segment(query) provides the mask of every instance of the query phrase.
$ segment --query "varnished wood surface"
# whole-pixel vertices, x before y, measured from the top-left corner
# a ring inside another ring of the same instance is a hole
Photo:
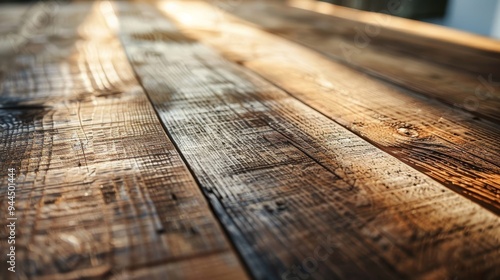
[[[347,41],[348,31],[357,25],[343,13],[320,16],[305,10],[264,2],[214,3],[225,11],[204,2],[193,1],[117,2],[59,4],[50,12],[47,23],[37,27],[38,32],[10,45],[1,45],[0,144],[2,172],[12,167],[18,168],[18,273],[12,276],[1,263],[0,278],[27,279],[313,279],[499,279],[500,242],[499,205],[500,172],[499,125],[493,116],[499,112],[493,103],[481,103],[488,117],[454,104],[472,87],[474,74],[492,72],[483,63],[498,46],[481,40],[468,44],[456,38],[433,38],[411,49],[427,52],[455,43],[466,55],[463,60],[481,58],[468,66],[445,62],[458,53],[453,52],[438,59],[369,46],[351,62],[337,58],[334,45]],[[0,35],[13,34],[27,24],[19,15],[39,15],[45,7],[40,4],[34,8],[13,4],[0,11]],[[399,73],[396,60],[403,60],[417,72]],[[412,31],[399,42],[391,41],[397,48],[414,41]],[[454,89],[445,82],[456,74],[461,78]],[[5,229],[1,229],[0,253],[6,250]],[[0,187],[2,218],[5,212],[5,189]],[[334,24],[340,29],[326,32],[321,26]],[[428,73],[437,73],[443,77],[433,82]],[[388,30],[378,40],[393,38]],[[345,30],[345,35],[336,38],[334,31]],[[472,48],[482,49],[480,57]],[[8,178],[1,173],[3,186]]]

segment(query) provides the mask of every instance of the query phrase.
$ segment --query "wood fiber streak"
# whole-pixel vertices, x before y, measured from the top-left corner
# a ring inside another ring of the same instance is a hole
[[[240,65],[227,61],[211,48],[184,35],[168,20],[163,18],[157,7],[180,21],[180,28],[203,39],[228,32],[222,25],[211,25],[212,10],[202,3],[175,2],[159,2],[156,6],[119,2],[115,5],[120,25],[120,37],[133,67],[169,133],[195,174],[219,217],[256,279],[299,279],[295,271],[299,265],[302,278],[327,279],[385,279],[476,278],[493,279],[499,277],[500,237],[499,218],[379,149]],[[236,34],[247,35],[255,43],[260,42],[251,36],[254,32],[238,25],[224,42],[230,45],[230,38],[246,51],[248,41]],[[293,67],[285,74],[289,83],[299,82]],[[203,24],[205,31],[195,31],[188,23]],[[325,106],[337,104],[327,99]],[[225,22],[225,16],[217,18]]]
[[[271,2],[244,2],[229,8],[223,5],[219,5],[230,13],[256,24],[264,30],[304,45],[318,51],[335,60],[339,61],[366,73],[403,87],[442,101],[449,104],[466,110],[481,117],[486,117],[500,124],[500,74],[484,71],[479,73],[466,71],[438,63],[427,54],[431,51],[423,48],[421,41],[407,46],[407,36],[388,31],[394,18],[381,15],[381,26],[375,26],[330,16]],[[461,64],[469,65],[475,58],[465,61],[467,57],[447,53],[440,55],[454,61],[459,60]],[[489,56],[488,64],[495,68],[500,68],[500,52],[496,53],[492,52]],[[443,42],[441,49],[449,51],[449,47]],[[394,49],[403,45],[405,51]],[[473,48],[466,53],[474,53]],[[427,38],[421,38],[424,42]]]
[[[500,138],[500,130],[497,124],[475,118],[474,116],[432,100],[425,99],[406,90],[389,85],[369,77],[341,64],[328,60],[313,51],[262,31],[246,23],[207,5],[188,2],[162,6],[167,14],[177,20],[184,33],[214,47],[228,59],[249,68],[298,99],[354,132],[367,140],[456,191],[480,203],[495,213],[500,213],[500,150],[497,143]],[[186,20],[187,9],[193,20]],[[202,16],[204,20],[194,20]]]
[[[452,67],[475,73],[487,74],[491,73],[500,79],[500,70],[497,66],[500,62],[500,46],[496,40],[462,31],[418,21],[410,20],[392,16],[388,4],[387,9],[380,10],[386,14],[355,11],[320,1],[306,0],[286,0],[287,5],[301,9],[313,11],[330,16],[336,23],[336,29],[343,35],[367,30],[367,25],[382,27],[380,33],[372,37],[371,43],[379,45],[389,49]]]
[[[51,23],[42,29],[37,40],[31,38],[8,59],[0,61],[6,72],[2,82],[3,88],[0,95],[0,155],[1,185],[7,186],[7,168],[17,168],[17,184],[16,213],[18,219],[16,247],[17,264],[15,276],[6,270],[6,254],[1,255],[1,279],[134,279],[199,279],[206,275],[213,275],[220,279],[242,279],[246,278],[238,259],[212,213],[203,195],[164,130],[143,90],[136,80],[119,42],[107,26],[103,16],[105,4],[73,3],[69,5],[60,4],[51,16]],[[0,189],[0,213],[7,213],[6,188]],[[0,233],[2,238],[0,252],[7,252],[7,230],[2,226]]]

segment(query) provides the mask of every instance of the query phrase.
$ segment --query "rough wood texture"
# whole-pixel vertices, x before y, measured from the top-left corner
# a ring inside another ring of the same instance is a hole
[[[246,279],[245,273],[195,181],[165,133],[148,99],[135,79],[119,43],[109,30],[101,14],[109,5],[74,4],[57,6],[57,10],[50,10],[48,26],[40,27],[41,34],[20,44],[16,54],[4,52],[0,61],[5,71],[0,96],[0,173],[1,251],[0,279],[200,279],[207,276],[219,279]],[[16,253],[17,259],[16,274],[9,272],[6,266],[7,234],[3,216],[7,213],[6,190],[8,168],[16,168],[18,176],[16,205],[17,227]]]
[[[316,279],[399,279],[406,278],[429,279],[477,278],[492,279],[500,277],[500,237],[499,218],[379,149],[243,67],[223,59],[214,51],[192,38],[213,44],[234,60],[248,53],[242,63],[285,88],[284,79],[293,86],[301,86],[300,91],[324,102],[336,109],[339,115],[347,114],[347,108],[337,104],[348,101],[352,116],[363,112],[354,100],[368,97],[360,91],[361,96],[332,100],[322,93],[339,77],[322,80],[317,75],[307,76],[312,54],[297,53],[296,47],[285,47],[281,41],[239,24],[228,23],[229,19],[199,2],[167,2],[157,3],[166,14],[175,19],[188,37],[160,15],[153,5],[117,3],[116,8],[120,25],[120,37],[133,66],[164,124],[195,174],[224,226],[257,279],[305,279],[312,276]],[[394,116],[380,116],[380,137],[387,133],[398,142],[414,144],[437,137],[406,122],[390,121]],[[375,97],[381,96],[380,85],[368,79],[356,76],[360,80],[352,86],[342,82],[336,89],[345,87],[348,92],[355,86],[375,91]],[[285,63],[291,56],[283,55],[281,60],[275,59],[275,48],[306,61],[303,72],[295,64]],[[344,80],[355,73],[326,61],[318,70],[336,70]],[[384,87],[386,101],[391,103],[399,91]],[[437,134],[441,125],[455,126],[453,122],[436,118],[434,126]],[[424,111],[419,116],[431,111],[429,104],[409,96]],[[376,99],[370,99],[371,109],[384,111]],[[373,126],[373,117],[365,113],[369,128]],[[324,81],[324,87],[320,92],[317,87],[319,81]],[[465,124],[473,122],[462,114]],[[394,122],[394,126],[389,132],[387,124]],[[217,15],[217,25],[210,21]],[[432,145],[438,152],[440,148],[437,143]],[[408,104],[401,101],[392,105]]]
[[[416,44],[408,44],[408,34],[412,27],[409,23],[405,33],[390,31],[393,25],[400,27],[399,19],[388,15],[368,14],[374,17],[374,22],[356,21],[356,11],[350,16],[339,17],[337,8],[342,10],[342,7],[335,7],[332,16],[317,13],[272,2],[250,2],[246,1],[229,7],[220,5],[229,12],[256,24],[265,30],[314,49],[335,60],[339,61],[366,73],[428,96],[436,98],[451,105],[464,109],[477,115],[500,123],[500,76],[489,72],[474,73],[438,63],[431,57],[436,51],[424,49],[422,42],[430,40],[425,34],[449,34],[445,31],[433,30],[428,26],[429,32],[413,36],[421,39]],[[454,47],[450,47],[444,42],[435,40],[435,46],[452,53],[440,54],[441,59],[446,58],[464,65],[474,64],[476,58],[453,53]],[[483,54],[488,64],[496,70],[500,68],[500,49]],[[463,51],[467,54],[480,52],[472,47]],[[421,23],[413,22],[416,27]]]
[[[500,61],[500,46],[496,40],[474,34],[422,22],[379,14],[354,10],[319,1],[307,0],[287,0],[286,3],[291,6],[321,13],[338,18],[339,29],[351,33],[356,27],[363,29],[368,25],[383,26],[380,34],[373,38],[373,43],[379,42],[388,48],[393,48],[404,53],[410,53],[423,59],[428,59],[446,65],[473,72],[486,74],[493,73],[499,78],[500,70],[497,66]],[[391,13],[388,5],[386,12]],[[394,3],[398,1],[388,1]]]
[[[496,213],[500,213],[500,152],[498,145],[500,130],[498,125],[484,120],[478,120],[472,115],[452,109],[438,102],[424,99],[408,91],[385,84],[337,63],[328,61],[322,56],[310,50],[259,30],[227,14],[199,5],[189,11],[189,19],[186,8],[172,4],[165,11],[178,20],[183,31],[190,36],[215,47],[229,59],[245,66],[285,90],[292,95],[381,148],[420,170],[454,190],[480,202],[484,206]],[[194,20],[203,16],[203,20]]]

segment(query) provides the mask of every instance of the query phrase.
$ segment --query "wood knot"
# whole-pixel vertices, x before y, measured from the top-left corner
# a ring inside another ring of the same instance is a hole
[[[276,202],[277,210],[279,211],[283,211],[287,209],[287,206],[285,201],[282,201],[280,200]]]
[[[266,204],[262,207],[266,210],[265,211],[272,214],[274,211],[274,209],[269,205]]]
[[[419,134],[415,129],[411,128],[403,127],[401,127],[397,129],[397,132],[401,135],[409,137],[415,138],[419,136]]]
[[[52,255],[55,256],[54,263],[60,272],[67,272],[75,269],[83,259],[82,255],[83,249],[82,244],[82,240],[78,237],[74,235],[68,234],[61,234],[58,239],[53,241],[55,242],[49,245],[52,245],[50,250],[54,250]]]
[[[272,205],[267,204],[263,205],[264,210],[269,213],[272,214],[281,212],[287,209],[287,204],[285,201],[279,200]]]
[[[411,124],[399,123],[395,125],[396,130],[398,134],[406,137],[415,138],[419,137],[419,133],[417,128]]]

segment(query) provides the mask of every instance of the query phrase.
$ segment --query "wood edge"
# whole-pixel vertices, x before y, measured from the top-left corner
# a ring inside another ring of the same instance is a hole
[[[286,0],[286,4],[293,7],[333,16],[349,20],[407,33],[449,43],[466,46],[480,50],[494,52],[500,52],[500,41],[484,36],[433,24],[399,17],[391,15],[365,11],[362,11],[325,2],[309,0]],[[390,20],[391,24],[387,24]],[[386,19],[381,18],[386,16]]]
[[[220,252],[215,255],[211,255],[204,257],[207,259],[224,258],[228,259],[231,255],[236,262],[233,269],[231,269],[231,274],[239,277],[227,279],[251,279],[252,272],[249,268],[246,260],[241,254],[228,231],[221,220],[219,215],[209,196],[204,191],[201,183],[182,152],[173,138],[168,128],[162,120],[159,112],[154,105],[146,88],[144,87],[141,76],[136,71],[135,67],[131,61],[123,42],[121,35],[120,14],[118,6],[121,2],[116,0],[111,1],[99,2],[99,11],[105,20],[106,24],[109,29],[111,34],[116,37],[122,49],[132,72],[137,83],[140,87],[148,102],[163,131],[165,138],[168,139],[173,146],[184,166],[187,170],[194,184],[196,184],[199,192],[207,210],[210,214],[220,232],[224,235],[224,239],[228,247],[226,251]],[[143,1],[147,5],[152,5],[156,6],[156,0]],[[186,260],[185,263],[202,262],[199,258],[194,257],[194,261]],[[136,4],[140,4],[140,1],[130,1],[124,5]],[[170,264],[169,262],[164,265],[166,270]],[[207,269],[207,275],[210,275],[211,269]],[[198,279],[188,277],[185,279]],[[161,270],[162,266],[155,269]]]

